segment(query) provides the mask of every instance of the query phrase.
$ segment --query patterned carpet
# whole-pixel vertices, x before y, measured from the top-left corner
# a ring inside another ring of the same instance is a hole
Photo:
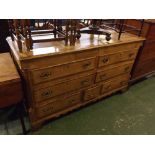
[[[75,111],[62,117],[52,121],[47,122],[42,128],[35,132],[29,132],[29,134],[53,135],[101,135],[132,134],[155,134],[155,77],[153,77],[138,83],[130,87],[128,91],[122,94],[118,93],[112,96],[98,102],[85,107]],[[18,120],[8,122],[8,133],[6,131],[3,124],[0,125],[0,134],[20,134],[22,133],[20,124]],[[26,117],[26,125],[29,129],[29,123]]]

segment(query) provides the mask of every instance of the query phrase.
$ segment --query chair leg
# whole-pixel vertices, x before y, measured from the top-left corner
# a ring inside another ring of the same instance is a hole
[[[20,102],[17,106],[18,113],[20,120],[23,132],[24,135],[28,134],[27,133],[27,131],[25,125],[23,114],[21,111],[22,110],[21,105],[21,104]]]

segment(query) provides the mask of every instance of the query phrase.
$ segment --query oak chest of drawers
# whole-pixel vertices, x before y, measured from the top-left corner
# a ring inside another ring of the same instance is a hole
[[[83,35],[78,43],[74,47],[64,46],[64,42],[41,43],[36,45],[32,51],[19,52],[14,42],[13,43],[9,37],[7,40],[10,46],[15,60],[23,76],[25,85],[25,92],[27,97],[28,109],[32,128],[35,129],[41,125],[46,120],[56,117],[92,102],[120,90],[127,88],[131,70],[139,48],[143,43],[143,38],[128,34],[123,34],[122,38],[119,42],[114,36],[119,34],[113,33],[113,39],[108,43],[104,38],[96,36],[92,39],[89,35]]]

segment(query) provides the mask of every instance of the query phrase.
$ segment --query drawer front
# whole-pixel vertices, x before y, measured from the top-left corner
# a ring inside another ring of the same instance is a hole
[[[71,91],[85,87],[92,85],[94,83],[95,75],[91,75],[84,77],[80,77],[80,78],[68,81],[55,85],[52,86],[47,88],[43,88],[35,92],[35,101],[38,102],[48,99],[57,95],[58,95]]]
[[[58,66],[48,68],[37,70],[35,70],[31,71],[32,76],[33,80],[34,85],[35,84],[46,81],[60,77],[66,76],[69,75],[76,73],[85,71],[90,70],[95,68],[95,58],[90,58],[92,59],[89,59],[81,61],[71,63],[67,64],[63,64]]]
[[[139,49],[139,48],[142,44],[142,42],[134,42],[134,43],[120,44],[112,46],[110,46],[102,48],[99,49],[99,55],[108,54],[113,53],[117,53],[123,51],[127,49],[132,49],[130,50],[135,49]]]
[[[126,73],[130,73],[130,72],[132,68],[133,63],[128,63],[130,64],[124,64],[126,65],[119,66],[106,70],[102,71],[97,73],[96,79],[96,83],[97,82],[103,81],[116,76],[122,74]]]
[[[105,55],[99,57],[99,62],[98,66],[101,67],[103,66],[112,64],[117,63],[122,61],[135,59],[135,58],[137,54],[137,48],[135,52],[135,50],[130,51],[126,51],[113,54]]]
[[[102,84],[101,93],[102,94],[104,94],[110,91],[114,90],[118,88],[120,88],[124,86],[128,85],[128,83],[130,76],[127,74],[119,76],[115,78],[114,78],[111,80]]]
[[[59,112],[66,109],[67,108],[68,108],[81,103],[81,97],[80,93],[76,93],[78,94],[75,94],[71,96],[64,96],[59,98],[61,99],[57,99],[54,101],[48,101],[48,104],[44,106],[36,108],[36,112],[38,117],[40,118],[41,117],[47,116],[53,114],[57,112]]]
[[[74,52],[67,52],[69,51],[68,47],[62,50],[64,51],[64,52],[60,54],[53,55],[45,57],[38,57],[37,60],[33,60],[28,63],[27,63],[24,61],[22,61],[22,65],[21,63],[23,69],[34,69],[43,68],[49,66],[55,66],[59,64],[63,64],[68,63],[75,61],[83,60],[86,59],[96,57],[98,52],[98,48],[96,49],[90,49],[82,50]],[[56,48],[53,48],[53,49],[57,49],[59,52],[58,48],[54,47]],[[42,52],[44,53],[43,50]],[[71,48],[73,48],[72,46]],[[51,49],[52,51],[52,47]]]
[[[91,88],[85,91],[84,97],[84,101],[92,100],[92,99],[96,98],[100,95],[100,91],[101,87],[100,86],[96,86],[96,87]]]

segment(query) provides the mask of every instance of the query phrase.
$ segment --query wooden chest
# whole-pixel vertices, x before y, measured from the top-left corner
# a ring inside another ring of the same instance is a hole
[[[131,70],[136,56],[140,46],[142,45],[144,39],[131,34],[123,34],[122,39],[119,41],[116,39],[118,34],[113,33],[113,39],[108,43],[104,38],[96,36],[92,39],[89,35],[83,35],[74,47],[70,46],[64,46],[64,42],[58,41],[60,42],[40,43],[35,45],[33,51],[27,51],[20,53],[17,48],[14,42],[12,42],[10,38],[7,39],[12,51],[12,53],[18,66],[22,73],[25,80],[26,87],[26,91],[28,102],[29,108],[28,108],[31,124],[33,129],[35,129],[39,126],[46,120],[53,118],[77,108],[85,105],[117,91],[125,89],[128,85]]]
[[[13,61],[9,53],[2,53],[4,54],[0,54],[0,108],[6,107],[17,104],[22,101],[23,97],[23,92],[22,88],[21,81],[20,77],[17,71]]]
[[[155,73],[155,20],[145,20],[143,28],[142,33],[141,35],[146,38],[146,40],[143,46],[140,50],[136,59],[133,69],[132,74],[131,81],[133,81],[133,82],[139,79],[147,76],[153,73]],[[131,20],[126,20],[126,23],[129,25],[134,26],[138,28],[140,28],[140,21],[135,19],[129,19]]]

